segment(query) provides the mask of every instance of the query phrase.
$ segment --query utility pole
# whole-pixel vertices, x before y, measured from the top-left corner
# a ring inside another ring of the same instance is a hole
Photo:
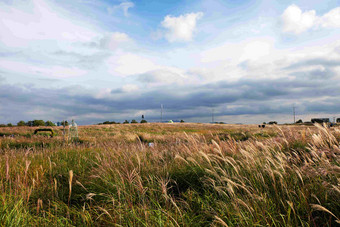
[[[295,114],[295,105],[293,105],[293,111],[294,121],[294,125],[296,123]]]
[[[212,123],[214,123],[214,108],[212,108]]]
[[[65,144],[66,138],[66,129],[65,131],[66,122],[67,121],[63,120],[63,144]]]

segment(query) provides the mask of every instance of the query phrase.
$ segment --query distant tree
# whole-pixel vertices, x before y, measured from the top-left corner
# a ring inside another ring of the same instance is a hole
[[[63,126],[68,126],[69,125],[68,121],[62,121],[61,124]]]
[[[103,122],[103,124],[111,124],[111,122],[110,121],[107,121]]]
[[[126,120],[122,123],[125,124],[129,124],[129,122],[130,121]]]
[[[298,119],[300,120],[296,121],[296,123],[303,123],[302,119]]]
[[[133,119],[131,122],[132,123],[139,123],[137,121]]]
[[[34,120],[33,122],[33,126],[45,126],[45,122],[42,120]]]
[[[6,124],[0,124],[0,127],[6,127]]]
[[[147,121],[143,119],[143,121],[142,119],[140,123],[147,123]]]
[[[267,123],[271,125],[273,124],[277,124],[277,122],[275,121],[271,121]]]
[[[19,121],[17,124],[17,126],[25,126],[27,124],[23,121]]]
[[[13,127],[13,126],[10,122],[9,124],[8,122],[7,127]]]
[[[55,126],[55,124],[54,123],[50,121],[46,121],[45,124],[45,126]]]
[[[267,122],[263,122],[264,126],[266,123]]]
[[[28,126],[33,126],[33,121],[29,121],[25,124]]]
[[[180,120],[180,123],[184,123],[185,121],[184,120]]]

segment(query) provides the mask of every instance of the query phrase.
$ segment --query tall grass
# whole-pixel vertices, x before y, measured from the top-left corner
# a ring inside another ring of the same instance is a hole
[[[295,126],[270,127],[263,129],[251,126],[188,124],[138,124],[133,125],[88,126],[79,128],[80,140],[74,143],[63,143],[61,128],[56,128],[57,136],[53,138],[38,136],[27,136],[35,129],[27,128],[3,128],[3,134],[7,135],[16,133],[14,137],[0,138],[0,226],[47,226],[104,226],[108,225],[127,226],[267,226],[335,226],[340,224],[340,147],[340,128],[331,129],[318,125],[309,127]],[[154,143],[153,147],[147,146],[150,142]]]

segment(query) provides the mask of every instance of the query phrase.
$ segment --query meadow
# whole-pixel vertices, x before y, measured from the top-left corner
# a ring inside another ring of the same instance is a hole
[[[340,225],[340,127],[329,128],[319,125],[312,126],[294,125],[268,126],[263,129],[255,125],[229,125],[180,123],[170,124],[149,123],[145,124],[127,124],[79,126],[79,140],[67,142],[63,140],[62,127],[53,127],[57,135],[51,138],[44,134],[32,135],[36,127],[5,127],[0,129],[0,226],[335,226]]]

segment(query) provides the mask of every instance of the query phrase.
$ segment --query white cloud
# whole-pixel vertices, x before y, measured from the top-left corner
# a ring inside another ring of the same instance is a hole
[[[315,10],[314,10],[303,12],[301,10],[298,6],[294,5],[291,5],[284,11],[281,17],[283,22],[283,31],[285,32],[298,34],[303,32],[311,28],[315,25],[316,18],[316,14]]]
[[[239,42],[227,42],[221,45],[202,51],[200,55],[202,63],[227,62],[237,64],[243,61],[250,60],[256,60],[267,57],[273,51],[274,43],[275,43],[273,39],[269,37],[256,37],[258,38],[249,39]]]
[[[107,70],[113,75],[124,76],[122,77],[127,76],[144,73],[158,68],[160,67],[147,57],[138,55],[131,53],[116,53],[118,54],[114,55],[107,59],[106,63],[107,67]]]
[[[119,9],[123,11],[125,17],[128,17],[129,16],[128,12],[129,8],[130,8],[134,7],[134,3],[132,2],[126,1],[128,2],[122,2],[121,4],[113,6],[114,7],[109,7],[108,10],[109,13],[112,14],[117,10],[119,10]]]
[[[335,8],[330,11],[322,16],[317,16],[315,10],[306,11],[304,12],[297,6],[293,4],[286,9],[281,16],[282,26],[283,32],[299,34],[313,28],[316,29],[321,27],[326,28],[340,28],[340,7]]]
[[[338,7],[333,9],[326,14],[320,18],[320,24],[322,27],[335,28],[339,28],[340,26],[340,7]]]
[[[99,46],[102,48],[111,50],[115,50],[119,47],[124,44],[132,43],[132,40],[127,34],[119,32],[113,32],[115,33],[110,33],[105,35],[101,38],[99,42]]]
[[[140,88],[136,85],[132,84],[127,84],[123,86],[122,87],[122,91],[127,93],[132,92],[138,91],[139,89]]]
[[[74,23],[64,15],[56,13],[56,8],[49,5],[46,1],[38,0],[17,2],[12,5],[8,5],[5,3],[0,3],[0,29],[1,33],[0,42],[7,46],[18,47],[25,47],[35,41],[46,40],[51,40],[60,42],[64,41],[71,42],[87,42],[97,36],[98,34],[92,30],[85,27],[84,24],[78,23]]]
[[[191,13],[183,15],[181,15],[178,17],[173,17],[169,15],[167,15],[161,23],[162,26],[167,30],[165,33],[165,38],[170,42],[174,42],[178,41],[183,42],[187,42],[192,40],[193,34],[195,30],[197,21],[198,20],[203,16],[203,12],[199,12],[197,13]]]
[[[85,75],[87,71],[74,67],[64,67],[55,65],[49,66],[36,66],[22,62],[6,60],[1,60],[0,63],[0,68],[7,71],[21,73],[25,74],[40,75],[45,77],[60,78],[66,78],[77,77]]]
[[[182,84],[190,82],[191,83],[195,81],[191,80],[195,78],[190,78],[185,74],[184,70],[178,69],[180,68],[168,67],[164,67],[159,69],[147,72],[138,76],[138,80],[142,82],[150,85],[152,84],[158,86],[156,85],[167,84]]]
[[[85,75],[87,72],[87,71],[74,67],[70,67],[68,68],[60,66],[53,66],[49,68],[45,68],[33,67],[32,70],[36,72],[45,76],[56,78],[64,78],[77,77]]]

